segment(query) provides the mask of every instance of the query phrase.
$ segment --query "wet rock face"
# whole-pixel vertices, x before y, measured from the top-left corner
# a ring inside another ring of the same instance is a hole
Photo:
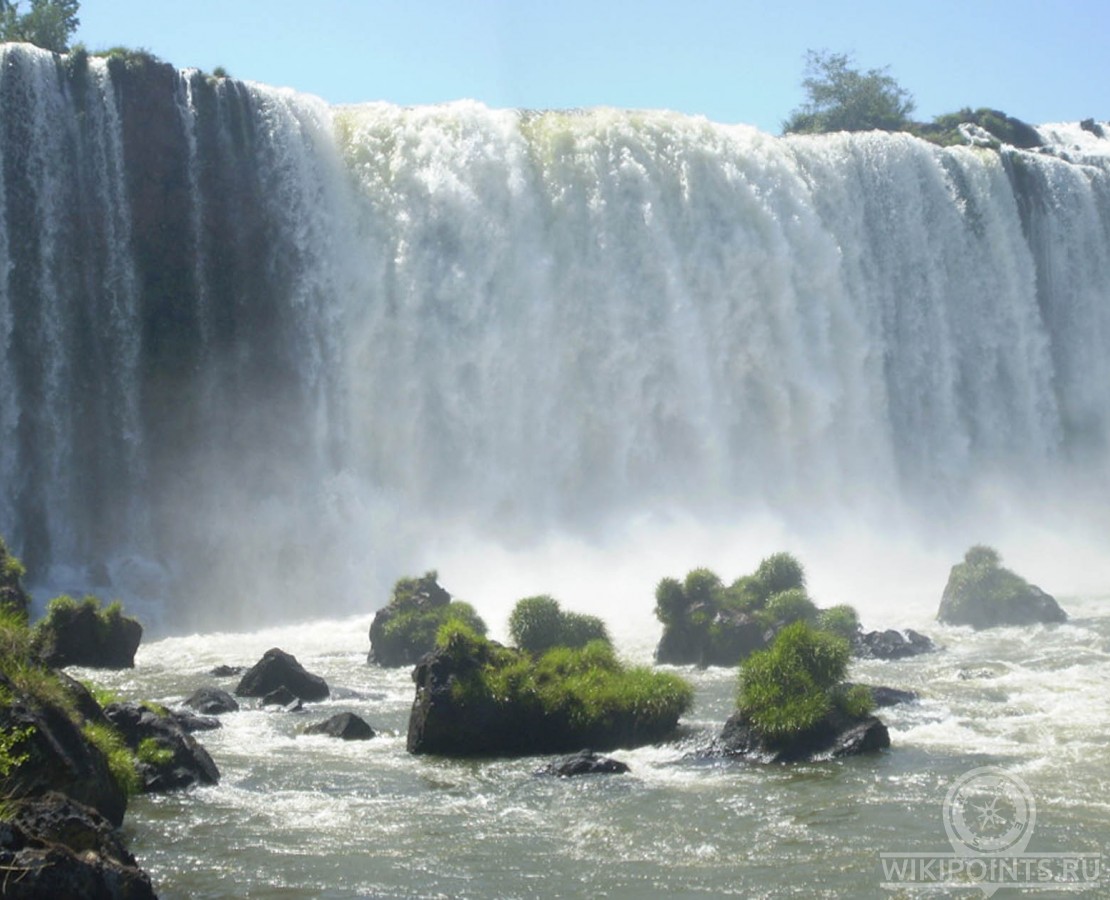
[[[909,657],[937,650],[936,645],[930,638],[912,629],[907,629],[903,632],[889,629],[882,631],[860,632],[856,634],[852,642],[853,654],[861,658],[891,660]]]
[[[535,773],[539,775],[545,775],[559,777],[572,777],[593,774],[624,774],[630,772],[630,767],[621,761],[595,753],[590,750],[583,750],[578,753],[554,760]]]
[[[374,737],[375,733],[372,727],[360,717],[352,713],[346,712],[335,715],[324,721],[310,725],[304,729],[304,734],[320,734],[347,740],[367,740]]]

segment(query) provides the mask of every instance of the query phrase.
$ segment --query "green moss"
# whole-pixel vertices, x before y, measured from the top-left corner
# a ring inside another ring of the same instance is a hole
[[[125,796],[131,797],[139,791],[141,784],[140,777],[136,768],[135,757],[117,730],[109,725],[87,722],[82,727],[82,731],[87,740],[101,751],[106,758],[111,776]]]
[[[547,595],[519,599],[509,617],[509,631],[514,644],[520,649],[533,654],[541,654],[554,647],[583,647],[593,641],[610,642],[604,623],[598,617],[563,611],[556,600]]]
[[[160,742],[157,738],[150,737],[140,741],[135,754],[140,763],[156,767],[166,766],[172,762],[174,755],[174,751]]]
[[[29,725],[21,728],[9,728],[5,726],[0,726],[0,778],[5,778],[29,759],[29,754],[25,752],[20,752],[16,749],[34,733],[34,726]]]
[[[846,672],[850,651],[847,641],[830,633],[817,630],[804,621],[798,621],[781,630],[768,648],[753,654],[741,664],[738,708],[766,740],[774,744],[784,744],[814,730],[834,708],[858,716],[870,711],[870,695],[843,689],[840,684]]]

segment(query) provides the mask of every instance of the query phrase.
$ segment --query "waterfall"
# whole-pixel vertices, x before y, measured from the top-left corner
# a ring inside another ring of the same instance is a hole
[[[672,513],[721,522],[767,512],[791,520],[904,513],[954,522],[990,497],[1027,495],[1064,504],[1099,493],[1110,459],[1110,142],[1090,128],[1045,126],[1046,151],[934,146],[906,135],[862,134],[783,138],[663,111],[494,111],[472,101],[419,109],[380,104],[331,108],[310,97],[167,66],[141,56],[94,59],[5,44],[0,58],[0,529],[41,582],[146,596],[185,623],[234,606],[288,615],[368,603],[365,585],[420,557],[418,545],[461,532],[509,543],[556,533],[599,533],[628,517]]]

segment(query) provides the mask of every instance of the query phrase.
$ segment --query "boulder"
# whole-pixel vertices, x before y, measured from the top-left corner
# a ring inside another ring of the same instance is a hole
[[[729,718],[709,755],[741,758],[761,762],[800,762],[835,758],[866,753],[888,748],[890,744],[889,732],[884,724],[874,716],[850,717],[834,709],[817,727],[785,745],[768,742],[741,712],[736,712]]]
[[[140,644],[143,630],[141,625],[136,619],[120,614],[107,614],[92,597],[81,603],[76,603],[56,615],[52,610],[39,625],[37,631],[41,655],[46,664],[55,668],[72,665],[116,669],[133,667],[135,654]]]
[[[857,632],[852,641],[854,655],[860,658],[870,659],[891,660],[909,657],[937,650],[936,646],[930,638],[912,629],[906,629],[903,633],[889,628],[883,631]]]
[[[167,710],[167,713],[180,728],[188,733],[220,729],[222,725],[219,719],[211,716],[200,716],[184,710]]]
[[[308,703],[325,699],[329,696],[329,689],[324,679],[305,670],[292,655],[276,648],[267,651],[261,659],[243,675],[234,693],[239,696],[264,697],[280,687],[284,687],[297,698]]]
[[[975,546],[966,553],[964,561],[953,566],[943,594],[937,617],[939,621],[953,625],[968,625],[977,630],[991,627],[1059,623],[1066,621],[1068,617],[1053,597],[1001,565],[998,553],[989,547]]]
[[[155,896],[150,879],[123,845],[111,823],[92,808],[85,806],[62,794],[51,792],[32,800],[17,801],[9,807],[7,821],[0,822],[0,868],[4,874],[2,894],[6,898],[118,898],[122,900],[154,900]]]
[[[302,705],[300,699],[288,688],[283,685],[281,685],[261,698],[261,706],[279,706],[288,711],[296,711],[301,709]]]
[[[219,772],[212,758],[202,746],[178,724],[174,717],[134,703],[112,703],[104,709],[105,716],[116,728],[129,748],[137,754],[143,793],[159,793],[185,788],[199,784],[216,784],[219,780]],[[141,750],[145,747],[156,750],[156,757]]]
[[[360,717],[352,713],[344,712],[336,715],[324,721],[307,726],[304,730],[304,734],[315,734],[326,735],[346,740],[366,740],[374,737],[375,733],[371,726]]]
[[[224,678],[241,676],[245,670],[245,666],[219,665],[210,670],[208,674],[213,677]]]
[[[917,702],[920,698],[916,692],[886,686],[870,685],[864,685],[870,691],[875,708],[882,708],[907,703]],[[844,689],[850,689],[856,686],[852,683],[844,683]]]
[[[588,774],[624,774],[630,771],[629,766],[622,762],[596,753],[587,749],[572,755],[562,757],[551,762],[534,774],[561,777],[570,777]]]
[[[182,702],[187,706],[196,710],[203,715],[209,716],[238,711],[241,707],[231,694],[219,688],[213,687],[204,687],[197,690]]]

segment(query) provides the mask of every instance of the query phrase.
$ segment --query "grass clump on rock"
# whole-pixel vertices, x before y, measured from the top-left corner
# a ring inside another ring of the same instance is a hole
[[[371,648],[367,661],[386,667],[395,667],[415,664],[423,655],[434,648],[437,634],[441,626],[450,621],[460,622],[479,635],[485,635],[487,628],[472,606],[466,602],[453,600],[448,592],[439,585],[437,572],[432,570],[417,578],[402,578],[395,583],[390,602],[376,613],[369,630]]]
[[[142,638],[142,625],[135,619],[124,615],[119,600],[103,606],[97,597],[89,595],[79,602],[66,594],[50,600],[45,618],[36,625],[35,638],[42,656],[49,665],[58,666],[76,665],[110,668],[131,668],[134,664],[134,657]]]
[[[609,636],[603,621],[595,616],[563,611],[556,600],[547,594],[519,600],[509,617],[509,633],[516,647],[535,655],[542,654],[554,647],[581,648],[594,641],[610,644]]]
[[[694,698],[690,684],[673,674],[656,672],[646,667],[628,667],[618,660],[609,644],[596,639],[579,648],[555,647],[537,656],[491,642],[458,621],[441,628],[435,652],[420,662],[413,675],[418,687],[408,731],[408,751],[455,756],[484,755],[519,755],[566,752],[588,747],[600,750],[638,746],[667,739]]]
[[[718,743],[724,754],[770,761],[793,761],[851,755],[888,747],[890,743],[887,727],[872,715],[874,696],[866,686],[844,684],[851,649],[848,640],[800,620],[781,629],[767,649],[756,652],[741,664],[736,713],[727,721]]]

